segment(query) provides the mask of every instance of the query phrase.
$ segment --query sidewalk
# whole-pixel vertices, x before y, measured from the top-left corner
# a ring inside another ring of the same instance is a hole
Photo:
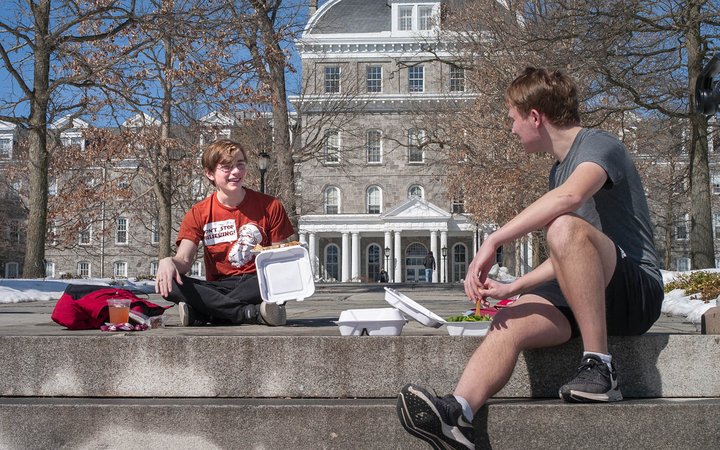
[[[340,336],[339,330],[335,323],[342,311],[349,309],[380,308],[392,307],[384,300],[384,291],[379,291],[377,285],[338,284],[330,286],[319,285],[314,295],[301,302],[287,302],[288,324],[283,327],[271,327],[255,325],[199,327],[186,328],[179,326],[177,308],[173,307],[166,311],[167,318],[166,327],[142,332],[136,334],[167,336],[213,336],[236,335],[277,336]],[[102,332],[98,330],[70,331],[54,323],[50,317],[56,301],[33,302],[12,304],[0,304],[0,336],[25,336],[114,335],[119,333]],[[395,286],[398,290],[442,317],[458,315],[473,307],[460,287],[441,288],[416,285]],[[652,329],[650,333],[699,334],[699,328],[680,317],[670,317],[662,315]],[[447,335],[445,328],[429,328],[411,319],[402,330],[402,335],[417,336]],[[161,305],[172,305],[155,294],[149,296],[149,300]]]

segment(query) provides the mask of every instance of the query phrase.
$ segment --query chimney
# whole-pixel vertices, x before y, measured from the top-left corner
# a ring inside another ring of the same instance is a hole
[[[309,9],[308,7],[309,15],[307,16],[312,17],[313,14],[314,15],[318,8],[318,1],[316,0],[309,0]]]

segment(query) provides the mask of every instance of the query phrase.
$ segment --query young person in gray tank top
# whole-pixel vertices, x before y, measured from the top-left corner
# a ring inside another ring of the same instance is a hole
[[[506,96],[513,131],[527,153],[545,152],[557,159],[550,172],[549,191],[486,239],[469,266],[465,289],[470,300],[519,296],[516,302],[496,314],[489,333],[469,361],[453,394],[438,399],[422,387],[410,384],[404,387],[398,397],[398,416],[407,431],[439,448],[474,448],[472,418],[481,406],[508,382],[520,353],[525,350],[559,345],[576,336],[581,336],[584,352],[575,377],[559,388],[559,396],[567,402],[608,402],[622,400],[617,374],[607,344],[607,335],[637,335],[645,333],[659,317],[663,295],[663,288],[646,199],[640,178],[624,145],[609,133],[581,128],[576,84],[562,72],[528,67],[507,89]],[[550,257],[529,273],[507,285],[487,278],[498,248],[534,230],[545,230]]]

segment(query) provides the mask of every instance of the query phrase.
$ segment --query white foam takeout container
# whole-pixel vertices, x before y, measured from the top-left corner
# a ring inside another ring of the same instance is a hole
[[[315,290],[314,279],[308,252],[302,245],[265,250],[257,254],[255,261],[261,295],[266,302],[283,303],[289,300],[301,301],[313,294]]]
[[[405,295],[391,288],[385,287],[385,300],[405,314],[426,326],[437,328],[445,325],[449,334],[455,336],[485,336],[492,321],[472,322],[448,322],[441,317],[416,302]]]
[[[385,335],[390,336],[395,336],[400,335],[403,327],[407,321],[400,311],[395,308],[371,308],[367,309],[353,309],[342,311],[340,315],[339,320],[335,322],[339,327],[341,335],[346,336],[360,336],[364,335],[375,336]]]

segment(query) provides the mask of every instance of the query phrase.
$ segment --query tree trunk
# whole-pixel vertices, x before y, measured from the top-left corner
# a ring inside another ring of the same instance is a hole
[[[690,166],[689,170],[691,203],[690,214],[690,248],[691,264],[693,269],[711,268],[715,266],[714,255],[714,244],[712,230],[712,222],[707,132],[708,120],[704,115],[697,113],[693,99],[696,81],[702,69],[704,52],[700,49],[702,41],[698,19],[700,12],[700,6],[695,3],[689,8],[688,21],[692,24],[688,33],[686,43],[686,48],[688,56],[688,78],[690,97],[690,115],[691,137],[689,145],[689,154]]]
[[[31,110],[30,116],[28,173],[29,177],[29,210],[27,222],[26,250],[23,268],[23,278],[39,278],[45,276],[45,247],[47,228],[49,153],[47,147],[47,116],[49,100],[49,78],[51,49],[46,41],[48,35],[50,7],[49,1],[39,2],[34,11],[36,29],[36,37],[34,57],[34,74],[33,95],[30,100]]]

